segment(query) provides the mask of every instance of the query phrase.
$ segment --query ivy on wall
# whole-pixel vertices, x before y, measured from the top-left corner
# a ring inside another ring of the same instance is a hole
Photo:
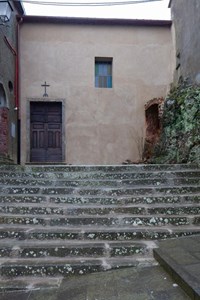
[[[162,133],[159,142],[155,145],[152,160],[151,158],[151,163],[182,163],[195,162],[200,163],[200,86],[191,85],[186,82],[182,82],[179,86],[171,90],[165,101],[162,121]]]

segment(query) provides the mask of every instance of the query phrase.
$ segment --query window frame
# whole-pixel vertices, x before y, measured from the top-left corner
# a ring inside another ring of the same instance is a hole
[[[111,57],[95,57],[95,65],[94,63],[95,71],[95,88],[109,88],[109,89],[113,87],[113,58]]]

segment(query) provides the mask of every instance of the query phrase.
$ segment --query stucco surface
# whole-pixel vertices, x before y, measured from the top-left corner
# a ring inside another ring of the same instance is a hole
[[[139,160],[138,145],[143,140],[145,128],[144,104],[152,98],[165,96],[171,83],[173,70],[172,61],[173,51],[170,27],[121,26],[48,24],[28,24],[24,23],[21,27],[20,49],[21,95],[21,133],[22,137],[21,152],[21,163],[27,162],[30,146],[29,135],[27,131],[29,119],[27,115],[28,98],[45,100],[62,98],[65,118],[63,129],[65,141],[63,137],[65,163],[73,164],[112,164],[121,163],[127,159],[134,161]],[[113,85],[111,89],[94,87],[94,65],[95,57],[113,57]],[[49,85],[48,92],[49,98],[41,99],[45,90],[40,86],[46,81]]]
[[[200,4],[199,0],[187,1],[189,0],[172,0],[171,5],[172,17],[175,29],[176,53],[177,56],[176,61],[177,70],[175,72],[175,83],[177,83],[181,75],[184,79],[188,78],[193,83],[200,84],[200,52],[198,51],[200,47],[200,33],[199,29],[200,17]]]

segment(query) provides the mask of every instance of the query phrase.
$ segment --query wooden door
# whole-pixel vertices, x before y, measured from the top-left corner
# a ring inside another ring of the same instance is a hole
[[[31,147],[30,152],[30,162],[62,162],[62,104],[58,102],[31,102],[30,107],[30,120],[31,124],[30,143]]]

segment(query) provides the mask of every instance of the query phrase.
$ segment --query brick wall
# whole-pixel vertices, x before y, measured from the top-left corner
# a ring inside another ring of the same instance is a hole
[[[9,135],[8,128],[8,108],[0,108],[0,154],[3,155],[7,155],[8,153],[8,133]]]

